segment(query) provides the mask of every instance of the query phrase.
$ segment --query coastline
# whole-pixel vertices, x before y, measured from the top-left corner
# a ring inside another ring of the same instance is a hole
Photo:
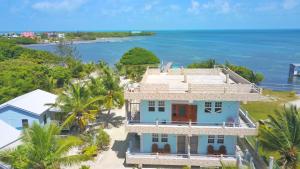
[[[135,37],[118,37],[102,38],[98,38],[95,40],[70,40],[64,42],[76,44],[80,44],[97,43],[108,43],[128,41],[132,40],[136,40],[144,36],[137,36]],[[59,44],[59,42],[50,42],[48,43],[41,43],[21,45],[22,46],[50,46]]]

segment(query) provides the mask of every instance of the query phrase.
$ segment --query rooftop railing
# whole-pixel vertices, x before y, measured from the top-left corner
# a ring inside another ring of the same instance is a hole
[[[222,94],[229,93],[227,94],[235,93],[233,94],[244,93],[256,93],[260,94],[261,92],[261,88],[260,88],[254,84],[189,84],[180,86],[172,87],[167,84],[140,84],[140,85],[136,87],[131,87],[130,85],[127,89],[127,92],[150,93],[214,93],[218,94],[218,93]]]
[[[155,75],[160,74],[159,69],[147,69],[141,82],[139,86],[127,86],[127,92],[158,93],[261,93],[262,90],[255,84],[250,82],[233,71],[226,67],[217,67],[213,69],[172,69],[166,74],[173,75],[192,75],[196,74],[201,75],[217,75],[221,72],[228,76],[235,84],[224,83],[226,84],[196,84],[186,83],[186,85],[182,84],[176,87],[165,84],[149,83],[145,83],[146,79],[148,75]]]

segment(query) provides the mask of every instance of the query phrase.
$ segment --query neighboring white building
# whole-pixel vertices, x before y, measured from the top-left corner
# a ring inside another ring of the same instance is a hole
[[[65,38],[65,34],[63,33],[59,33],[57,34],[58,38],[64,39]]]
[[[0,142],[0,150],[2,149],[11,148],[15,147],[20,144],[20,142],[19,140],[21,136],[21,131],[16,129],[8,124],[1,120],[0,121],[0,132],[3,137],[1,137]]]
[[[58,111],[51,108],[51,104],[55,103],[57,95],[38,89],[33,91],[17,97],[4,103],[0,105],[0,119],[13,127],[17,129],[21,129],[26,126],[31,125],[35,121],[41,124],[45,124],[51,121],[51,120],[55,120],[55,113]]]

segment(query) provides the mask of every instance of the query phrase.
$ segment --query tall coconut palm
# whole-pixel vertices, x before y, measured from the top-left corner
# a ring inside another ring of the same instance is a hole
[[[118,77],[109,69],[104,69],[103,82],[104,89],[102,94],[104,95],[103,103],[104,109],[105,107],[108,111],[108,114],[110,114],[111,109],[116,108],[116,107],[120,108],[123,106],[124,102],[123,88],[121,87],[120,86],[120,81]]]
[[[89,90],[86,86],[87,85],[77,84],[70,84],[64,92],[59,96],[55,105],[55,106],[59,107],[62,111],[66,113],[66,118],[62,126],[65,126],[74,123],[78,125],[82,131],[85,128],[88,123],[89,122],[95,120],[95,117],[99,110],[98,106],[97,106],[96,102],[100,100],[104,100],[102,96],[94,97],[91,94]]]
[[[60,133],[60,129],[57,125],[53,124],[49,124],[42,126],[34,122],[30,128],[24,130],[22,140],[23,144],[18,147],[19,148],[7,150],[0,152],[0,160],[6,163],[11,165],[15,169],[23,169],[27,168],[38,169],[59,169],[63,165],[70,165],[85,161],[90,159],[90,157],[85,155],[68,155],[68,152],[73,148],[78,146],[82,144],[82,142],[79,138],[72,136],[65,137],[63,138],[57,135]]]
[[[260,132],[259,139],[262,145],[265,150],[275,151],[280,153],[280,157],[279,161],[283,168],[288,168],[295,169],[299,167],[300,153],[300,114],[295,106],[291,106],[291,107],[282,109],[284,111],[277,111],[275,116],[269,116],[269,121],[265,125],[261,127]]]

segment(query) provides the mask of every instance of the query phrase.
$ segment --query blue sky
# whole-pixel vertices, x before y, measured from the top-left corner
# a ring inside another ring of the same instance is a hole
[[[300,28],[300,0],[0,0],[0,31],[29,31],[66,30],[70,31],[85,30],[149,30],[192,29],[271,29]]]

